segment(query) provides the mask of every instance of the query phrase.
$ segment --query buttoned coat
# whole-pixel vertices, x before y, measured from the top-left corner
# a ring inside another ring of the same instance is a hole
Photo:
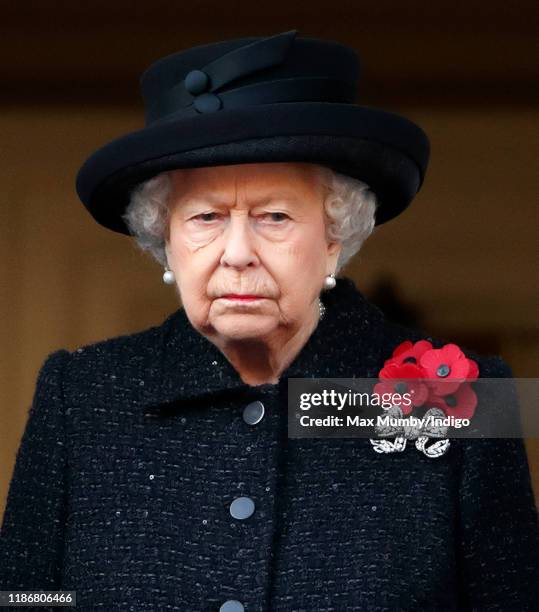
[[[448,342],[390,322],[346,277],[322,296],[328,311],[277,385],[247,386],[221,352],[193,328],[181,307],[157,326],[132,334],[111,338],[70,351],[59,349],[48,356],[40,370],[26,428],[17,455],[0,538],[0,589],[76,590],[77,610],[216,612],[228,600],[240,601],[246,612],[397,610],[536,610],[537,558],[537,517],[524,445],[521,439],[455,439],[442,457],[428,458],[410,443],[404,451],[381,455],[366,438],[289,438],[287,434],[287,382],[290,377],[375,378],[397,345],[404,340],[429,339],[436,348]],[[500,357],[465,353],[479,363],[480,377],[510,377],[512,372]],[[243,521],[231,515],[230,504],[241,495],[254,501],[254,512]],[[243,419],[244,406],[257,399],[266,407],[263,418],[254,426]]]

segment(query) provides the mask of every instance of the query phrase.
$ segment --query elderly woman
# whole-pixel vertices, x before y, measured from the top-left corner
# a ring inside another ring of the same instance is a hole
[[[352,104],[358,73],[356,53],[336,42],[297,37],[294,30],[268,38],[237,39],[189,49],[157,61],[143,76],[147,126],[100,149],[83,165],[76,184],[83,203],[101,226],[132,236],[165,267],[163,279],[176,289],[182,305],[158,326],[48,356],[39,373],[32,407],[16,461],[0,539],[0,589],[75,591],[78,610],[279,611],[411,610],[532,610],[537,579],[537,518],[522,439],[446,439],[437,454],[420,445],[378,445],[368,438],[292,438],[287,431],[289,378],[377,378],[384,370],[421,367],[436,378],[511,377],[510,369],[498,356],[480,356],[391,322],[346,277],[335,277],[375,228],[405,209],[423,182],[429,143],[421,129],[400,116]]]

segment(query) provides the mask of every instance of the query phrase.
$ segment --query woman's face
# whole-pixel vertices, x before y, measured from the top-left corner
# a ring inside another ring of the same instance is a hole
[[[179,294],[187,315],[193,326],[203,334],[233,340],[261,338],[286,329],[293,333],[317,312],[317,300],[326,275],[335,271],[340,245],[326,242],[323,202],[325,191],[314,172],[314,165],[299,163],[260,163],[176,170],[173,174],[173,188],[171,193],[169,234],[166,246],[169,266],[175,275]],[[226,298],[235,295],[256,295],[257,300]]]

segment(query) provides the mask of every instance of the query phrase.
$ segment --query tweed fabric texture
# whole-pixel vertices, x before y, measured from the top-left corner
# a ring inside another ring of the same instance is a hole
[[[376,377],[384,362],[402,340],[429,339],[436,348],[448,342],[390,322],[377,307],[369,303],[350,279],[340,278],[335,289],[323,294],[326,314],[277,385],[246,386],[223,354],[193,328],[181,307],[156,327],[86,345],[72,352],[60,348],[47,357],[40,370],[26,428],[19,447],[0,536],[0,589],[77,590],[78,610],[216,612],[225,601],[237,598],[248,612],[475,610],[537,610],[537,517],[524,445],[522,439],[453,439],[446,455],[430,460],[412,446],[391,455],[375,453],[368,439],[289,439],[287,435],[287,378],[292,377]],[[465,349],[466,355],[478,361],[481,377],[511,377],[511,370],[499,356],[480,356]],[[254,500],[255,512],[243,521],[230,516],[230,503],[240,495]],[[254,399],[264,402],[265,416],[257,425],[249,425],[242,419],[243,408]]]

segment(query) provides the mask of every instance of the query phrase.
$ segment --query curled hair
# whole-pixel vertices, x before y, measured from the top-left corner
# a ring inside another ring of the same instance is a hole
[[[318,177],[325,189],[324,207],[326,218],[326,240],[341,243],[341,250],[337,263],[336,274],[340,271],[359,250],[374,228],[377,203],[376,197],[367,184],[359,180],[337,172],[325,166],[316,164],[315,168]],[[130,201],[125,212],[122,216],[130,233],[143,251],[148,251],[163,267],[167,264],[165,242],[168,236],[170,210],[168,202],[172,187],[172,171],[163,172],[138,185],[132,190]]]

